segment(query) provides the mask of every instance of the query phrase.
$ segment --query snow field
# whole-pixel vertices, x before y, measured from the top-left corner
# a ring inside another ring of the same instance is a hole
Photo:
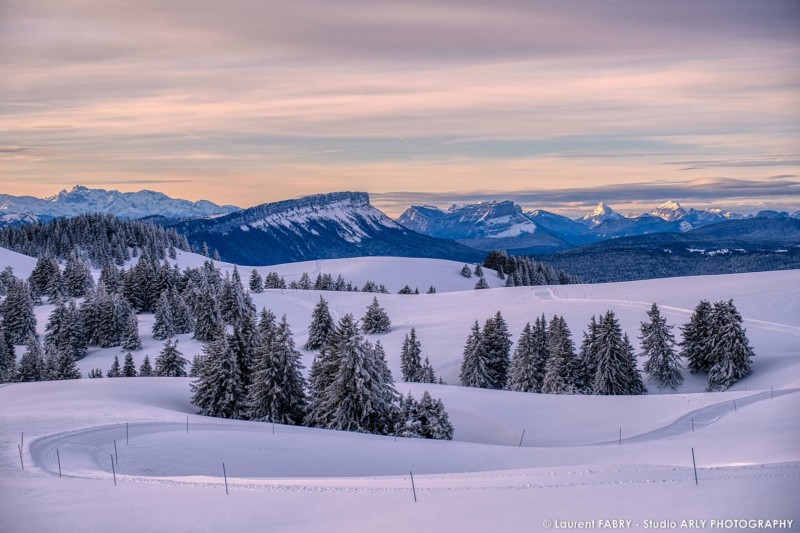
[[[391,258],[367,258],[264,268],[262,272],[300,273],[339,265],[344,278],[354,282],[359,274],[378,283],[439,288],[438,295],[411,295],[272,290],[253,296],[256,305],[287,316],[299,347],[305,342],[313,308],[322,294],[336,319],[348,312],[360,318],[375,295],[392,320],[392,332],[369,337],[383,342],[394,378],[400,377],[399,356],[403,336],[415,325],[423,353],[449,385],[396,384],[399,392],[420,396],[425,389],[444,402],[456,431],[454,442],[410,440],[297,427],[266,424],[199,417],[190,401],[189,378],[127,378],[0,385],[0,515],[9,531],[265,531],[542,531],[544,520],[731,518],[800,518],[795,499],[800,489],[800,393],[800,270],[596,285],[504,288],[473,292],[475,280],[460,277],[461,263]],[[502,312],[515,341],[525,323],[540,315],[564,314],[577,344],[589,318],[612,308],[637,348],[638,327],[652,301],[658,302],[670,324],[683,325],[701,297],[713,301],[732,297],[742,315],[756,353],[753,374],[725,393],[704,393],[705,378],[689,375],[678,393],[651,388],[648,397],[553,396],[456,387],[463,346],[471,324]],[[152,315],[138,315],[143,349],[132,353],[138,366],[148,353],[152,363],[164,343],[151,339]],[[119,348],[93,349],[78,364],[84,375],[92,368],[108,369]],[[0,266],[12,263],[19,276],[36,261],[0,249]],[[183,334],[178,347],[189,360],[202,346]],[[116,439],[118,451],[117,487],[113,487],[110,461]],[[40,334],[53,306],[36,307]],[[178,261],[184,267],[202,263],[203,257],[183,253]],[[700,484],[695,487],[690,449],[695,448]],[[408,473],[413,469],[419,502],[414,504]],[[227,467],[230,496],[226,498],[220,466]],[[17,447],[22,433],[24,470],[20,469]],[[314,353],[303,352],[307,371]],[[130,443],[125,442],[125,423],[130,424]],[[58,456],[65,477],[58,479]],[[245,281],[250,269],[239,268]]]

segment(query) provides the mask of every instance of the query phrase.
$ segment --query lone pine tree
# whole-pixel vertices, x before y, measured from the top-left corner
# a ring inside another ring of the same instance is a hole
[[[647,358],[644,368],[651,380],[655,381],[660,389],[666,387],[674,390],[684,382],[679,357],[675,350],[675,339],[671,331],[673,326],[667,325],[666,320],[661,314],[657,304],[653,303],[651,307],[647,312],[650,321],[641,323],[640,331],[641,335],[642,356]]]
[[[412,327],[410,333],[405,336],[402,346],[401,351],[400,361],[403,381],[408,382],[416,382],[420,380],[420,373],[422,368],[421,359],[421,343],[417,338],[415,328]]]
[[[368,306],[367,311],[362,320],[362,329],[365,334],[371,334],[384,333],[390,331],[391,327],[391,322],[385,309],[381,307],[376,297],[375,296],[372,303]]]
[[[328,304],[321,295],[320,300],[313,310],[311,323],[309,327],[309,336],[304,348],[306,350],[318,350],[329,343],[335,329],[335,325],[330,313]]]
[[[185,368],[189,361],[182,357],[182,353],[177,349],[178,341],[173,342],[168,340],[157,358],[156,357],[154,375],[160,377],[188,377]]]

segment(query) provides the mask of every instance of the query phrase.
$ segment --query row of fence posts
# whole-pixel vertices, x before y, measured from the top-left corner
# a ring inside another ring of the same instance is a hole
[[[115,487],[117,485],[116,474],[116,467],[118,464],[118,451],[116,438],[113,441],[114,449],[114,453],[110,455],[113,482]],[[20,442],[17,446],[19,454],[21,469],[24,470],[24,464],[22,451],[24,446],[24,432],[21,432]],[[694,448],[692,446],[691,451],[695,483],[699,485],[697,470],[696,459]],[[227,495],[229,495],[226,466],[223,461],[222,466],[225,490]],[[414,501],[417,502],[417,497],[415,485],[413,477],[413,471],[410,471],[410,476]],[[62,473],[60,455],[60,450],[56,448],[59,476],[62,477]],[[518,445],[518,449],[522,446],[527,429],[523,429]],[[126,444],[129,444],[129,423],[126,422]],[[619,445],[622,445],[622,427],[620,427],[618,437]],[[189,417],[187,414],[186,419],[186,433],[189,434]],[[774,386],[770,386],[770,399],[774,399]],[[691,421],[692,432],[695,432],[695,426],[694,419],[692,416]],[[734,412],[738,412],[738,408],[735,400],[733,400]],[[275,435],[275,423],[272,421],[272,434]],[[393,440],[397,441],[396,434]]]

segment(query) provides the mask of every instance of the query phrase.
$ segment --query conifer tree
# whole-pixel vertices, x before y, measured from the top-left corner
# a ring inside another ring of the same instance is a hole
[[[481,337],[481,342],[483,346],[482,350],[486,355],[488,363],[487,367],[489,380],[489,388],[500,389],[505,388],[507,380],[507,375],[510,364],[510,349],[512,344],[510,340],[510,334],[506,323],[499,310],[494,317],[486,320]]]
[[[721,391],[726,390],[739,380],[751,373],[753,352],[746,334],[746,330],[742,326],[743,319],[734,305],[732,300],[715,302],[711,315],[711,322],[712,336],[709,343],[712,348],[709,357],[713,364],[709,370],[708,377],[708,391]]]
[[[471,278],[472,276],[472,271],[469,266],[470,265],[465,264],[464,265],[461,270],[461,275],[467,278]]]
[[[251,292],[256,293],[262,293],[264,289],[264,282],[261,276],[257,270],[253,268],[249,281],[249,287]]]
[[[210,287],[206,284],[205,289],[201,289],[197,297],[197,306],[195,322],[195,331],[194,338],[203,342],[208,342],[215,339],[216,335],[222,330],[222,319],[220,315],[220,311],[214,294],[210,292]]]
[[[428,391],[424,391],[422,396],[418,405],[418,417],[420,421],[421,433],[421,437],[429,439],[452,440],[454,429],[441,399],[434,400]]]
[[[154,322],[152,329],[152,335],[155,340],[165,340],[171,338],[175,335],[175,330],[172,307],[168,292],[163,292],[160,297],[155,307]]]
[[[480,264],[476,264],[474,271],[474,275],[477,277],[482,278],[484,275],[483,270]]]
[[[549,342],[549,351],[544,378],[540,392],[552,394],[575,394],[575,370],[576,366],[574,349],[574,345],[571,339],[571,333],[563,317],[555,316],[550,322],[548,330]]]
[[[527,392],[537,392],[541,390],[541,385],[535,364],[534,356],[536,352],[536,345],[533,330],[530,323],[527,323],[522,332],[518,341],[510,366],[507,387],[510,391]]]
[[[711,356],[712,347],[710,343],[712,336],[712,328],[711,319],[712,307],[709,301],[701,300],[695,308],[689,322],[682,327],[683,340],[680,344],[681,348],[681,355],[687,362],[687,368],[691,373],[708,372],[713,364]]]
[[[405,336],[401,351],[400,361],[403,381],[408,382],[415,382],[419,381],[422,367],[421,360],[421,343],[417,338],[415,328],[412,327],[410,333]]]
[[[48,379],[53,380],[59,380],[80,379],[81,375],[76,365],[75,360],[69,352],[65,351],[60,351],[62,352],[54,353],[52,365],[50,368]]]
[[[673,326],[667,325],[666,320],[661,314],[657,304],[653,303],[651,307],[647,312],[650,321],[641,323],[640,329],[641,335],[642,356],[647,358],[644,368],[652,380],[656,382],[659,388],[669,387],[674,390],[683,383],[679,358],[675,350],[675,340],[671,331]]]
[[[91,370],[90,370],[88,374],[88,378],[92,379],[103,378],[103,373],[101,369],[99,368],[95,368]]]
[[[334,406],[328,428],[333,429],[381,434],[390,433],[394,427],[396,415],[396,403],[397,394],[392,384],[386,382],[386,372],[372,345],[364,340],[359,333],[354,318],[349,314],[344,316],[338,325],[336,339],[333,349],[337,354],[339,363],[333,382],[325,392],[325,400],[328,405]]]
[[[13,346],[8,341],[2,327],[0,327],[0,383],[6,383],[11,381],[15,377],[16,363],[16,358]]]
[[[26,350],[23,354],[20,363],[17,375],[17,381],[24,382],[31,382],[43,380],[44,362],[43,351],[41,345],[36,337],[30,336],[26,344]],[[4,342],[3,335],[0,333],[0,352],[2,349],[2,343]]]
[[[476,290],[488,289],[490,288],[488,284],[483,276],[481,276],[476,284],[474,288]]]
[[[316,376],[312,367],[313,390],[323,382],[330,380],[329,384],[314,400],[313,410],[310,414],[310,421],[316,425],[341,430],[385,434],[392,431],[395,423],[397,394],[391,382],[386,381],[389,373],[384,361],[372,344],[364,340],[352,315],[347,314],[339,321],[329,353],[317,366]]]
[[[404,397],[400,397],[397,420],[394,431],[395,435],[399,437],[410,438],[423,438],[422,433],[422,426],[419,414],[419,405],[410,392]]]
[[[257,348],[261,341],[258,332],[258,326],[254,312],[248,308],[245,314],[233,327],[233,333],[229,339],[229,345],[239,365],[242,383],[246,390],[251,382],[251,372]]]
[[[0,306],[4,318],[3,327],[8,337],[7,341],[14,345],[20,345],[25,343],[30,335],[36,335],[36,322],[33,301],[28,283],[18,279],[13,281],[8,289],[7,296]]]
[[[421,383],[430,383],[434,384],[438,382],[435,372],[432,366],[429,361],[428,357],[426,357],[419,371],[417,381]]]
[[[375,334],[388,332],[391,328],[391,322],[388,315],[385,310],[381,307],[376,298],[373,298],[373,302],[368,306],[367,311],[362,320],[362,329],[365,334]]]
[[[597,362],[597,349],[598,345],[597,332],[598,325],[595,316],[593,315],[588,326],[588,331],[583,331],[583,337],[578,357],[576,369],[576,388],[578,392],[585,394],[592,394],[594,389],[594,380],[596,372]]]
[[[185,334],[193,332],[194,328],[194,320],[190,310],[183,297],[174,289],[170,289],[170,298],[172,314],[173,324],[175,334]]]
[[[248,388],[246,402],[248,410],[248,417],[252,419],[294,425],[302,424],[306,408],[305,381],[301,373],[301,355],[295,348],[290,328],[284,314],[276,333],[275,341],[266,347],[262,345],[256,349],[252,382]]]
[[[492,388],[493,382],[491,374],[489,357],[486,353],[479,324],[477,319],[472,327],[464,348],[463,357],[460,373],[460,380],[464,386],[471,387]]]
[[[122,370],[122,377],[137,377],[137,372],[136,367],[131,352],[128,352],[125,357],[125,358]]]
[[[328,304],[320,295],[320,300],[313,310],[311,323],[309,327],[309,333],[308,340],[303,348],[306,350],[318,350],[328,343],[335,330],[335,325],[330,313]]]
[[[138,350],[142,349],[142,345],[138,331],[138,320],[136,314],[129,308],[129,310],[123,331],[122,332],[122,342],[121,346],[123,350]]]
[[[152,366],[150,362],[149,355],[145,355],[145,357],[139,369],[139,377],[149,377],[153,376],[153,370]]]
[[[646,392],[637,368],[632,346],[627,339],[627,335],[623,336],[619,323],[612,310],[608,312],[600,318],[597,329],[596,371],[593,390],[593,394],[610,395],[641,394]]]
[[[107,373],[107,378],[115,378],[122,377],[122,372],[118,357],[119,356],[115,356],[112,365]]]
[[[154,375],[158,377],[186,377],[185,365],[189,362],[181,356],[184,355],[177,349],[178,341],[173,342],[168,340],[157,358],[156,357]]]
[[[433,294],[437,293],[437,290],[435,286],[431,285],[427,291],[427,294]]]
[[[244,413],[245,390],[241,380],[240,368],[235,356],[229,346],[227,336],[223,334],[214,340],[206,343],[203,350],[203,361],[198,379],[191,384],[192,396],[192,403],[198,406],[202,415],[236,419],[241,418]]]

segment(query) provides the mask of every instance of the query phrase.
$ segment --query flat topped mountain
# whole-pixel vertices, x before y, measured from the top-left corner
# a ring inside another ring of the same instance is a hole
[[[403,227],[370,204],[369,195],[363,192],[335,192],[264,204],[216,218],[184,221],[171,225],[196,245],[206,242],[211,250],[216,248],[226,260],[253,265],[263,265],[317,259],[380,255],[389,256],[444,258],[462,261],[482,261],[483,253],[451,241],[425,236]]]

